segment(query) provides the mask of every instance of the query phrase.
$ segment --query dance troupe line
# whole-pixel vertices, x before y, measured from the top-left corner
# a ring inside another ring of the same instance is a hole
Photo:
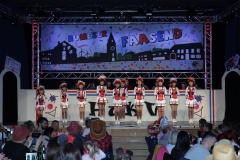
[[[161,76],[155,81],[159,84],[155,89],[154,96],[156,96],[155,105],[157,106],[158,110],[159,117],[164,116],[164,109],[167,104],[166,101],[165,96],[169,95],[170,97],[169,103],[171,107],[172,111],[172,121],[176,123],[177,108],[180,103],[178,99],[179,94],[179,90],[176,86],[177,80],[175,77],[170,79],[171,86],[168,92],[165,86],[163,86],[164,80]],[[128,103],[127,99],[128,97],[128,90],[126,87],[126,79],[116,79],[113,83],[115,87],[113,90],[113,103],[115,114],[115,124],[125,123],[125,109]],[[189,77],[188,81],[189,85],[185,91],[186,100],[185,105],[188,109],[189,123],[193,123],[194,106],[197,106],[197,102],[195,98],[197,94],[197,89],[193,86],[195,82],[194,78]],[[134,89],[133,95],[135,96],[134,100],[134,104],[136,107],[137,119],[137,123],[141,124],[143,104],[144,104],[145,90],[143,85],[143,80],[140,76],[136,80],[137,85]],[[107,91],[107,87],[105,84],[106,78],[103,74],[98,78],[100,85],[97,86],[97,97],[96,102],[99,106],[99,110],[100,120],[104,120],[105,114],[105,106],[108,101],[106,97]],[[77,92],[77,97],[76,97],[78,101],[77,106],[79,107],[80,119],[80,123],[82,123],[85,116],[85,108],[87,105],[86,101],[87,97],[86,91],[84,90],[85,82],[79,80],[78,83],[79,88]],[[62,109],[62,116],[63,122],[67,122],[67,114],[69,106],[68,100],[69,98],[69,94],[67,90],[67,84],[63,82],[60,86],[61,90],[60,95],[61,102],[60,106]],[[38,117],[42,117],[44,109],[46,109],[45,103],[46,101],[46,97],[44,93],[44,87],[40,86],[37,90],[37,94],[36,99],[37,105],[35,109],[37,110]]]

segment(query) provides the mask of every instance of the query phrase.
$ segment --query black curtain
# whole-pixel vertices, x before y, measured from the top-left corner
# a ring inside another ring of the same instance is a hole
[[[240,122],[239,114],[240,112],[239,102],[240,94],[240,77],[237,72],[231,71],[227,76],[225,80],[225,98],[226,102],[225,107],[226,105],[225,117],[223,121],[226,122],[233,122],[237,121]]]
[[[17,83],[17,79],[14,73],[10,72],[8,72],[4,74],[3,79],[3,124],[6,125],[8,124],[13,125],[17,123],[18,119],[18,108]]]

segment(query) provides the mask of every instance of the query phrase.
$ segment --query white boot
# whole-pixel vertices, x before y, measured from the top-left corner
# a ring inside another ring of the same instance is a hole
[[[67,119],[65,119],[66,124],[67,123]]]
[[[115,125],[119,124],[118,123],[117,119],[116,121],[115,119]]]
[[[139,120],[139,124],[143,123],[142,122],[140,118]]]
[[[137,121],[137,124],[139,124],[139,118]]]
[[[177,122],[176,118],[175,120],[174,118],[175,122]]]
[[[189,119],[189,123],[191,123],[191,119]]]
[[[194,123],[193,120],[194,119],[191,119],[191,123]]]
[[[120,124],[120,121],[118,119],[118,124]]]

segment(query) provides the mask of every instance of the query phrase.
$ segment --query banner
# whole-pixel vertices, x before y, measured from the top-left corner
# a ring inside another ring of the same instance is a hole
[[[61,119],[60,118],[61,113],[60,102],[60,92],[52,91],[49,91],[45,92],[45,94],[46,98],[47,96],[45,105],[47,109],[44,110],[44,116],[49,120]]]
[[[19,75],[20,75],[21,67],[21,63],[7,56],[6,57],[5,64],[5,68],[9,69],[10,70]]]
[[[108,70],[139,70],[188,70],[195,71],[204,69],[203,28],[203,24],[148,24],[144,25],[41,25],[41,50],[40,54],[41,70],[73,70],[77,71],[81,70],[85,71]]]

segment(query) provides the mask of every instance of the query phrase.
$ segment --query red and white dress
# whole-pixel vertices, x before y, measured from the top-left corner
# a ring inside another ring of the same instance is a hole
[[[60,106],[62,108],[69,108],[68,97],[69,99],[69,93],[66,91],[62,92],[60,94],[61,103]]]
[[[117,88],[113,89],[113,105],[116,106],[122,106],[122,103],[120,95],[120,88]]]
[[[107,86],[102,85],[98,85],[97,88],[97,92],[98,96],[96,100],[96,101],[98,104],[101,103],[107,103],[108,102],[106,98],[107,90]]]
[[[155,105],[159,107],[166,106],[166,102],[165,95],[167,95],[166,87],[162,86],[158,87],[155,87],[154,95],[156,96]]]
[[[122,103],[123,107],[124,106],[128,105],[128,100],[127,102],[128,94],[128,89],[125,87],[121,87],[120,90],[120,95]]]
[[[169,90],[169,94],[170,98],[169,102],[170,106],[171,104],[175,104],[179,105],[180,103],[179,99],[178,101],[178,96],[180,95],[178,87],[170,87]]]
[[[38,94],[36,98],[37,105],[35,109],[36,110],[42,110],[46,109],[45,102],[46,102],[46,98],[45,95],[42,95]]]
[[[87,106],[86,100],[87,96],[86,91],[84,90],[78,90],[77,92],[78,106],[78,107],[82,108]]]
[[[189,85],[186,89],[185,94],[187,98],[186,101],[185,106],[189,107],[193,107],[197,106],[197,102],[195,98],[195,97],[197,94],[197,89],[194,87],[190,87]]]
[[[134,93],[133,94],[135,97],[134,101],[134,105],[143,105],[145,101],[144,100],[145,93],[145,89],[142,85],[142,87],[135,87],[134,89]]]

